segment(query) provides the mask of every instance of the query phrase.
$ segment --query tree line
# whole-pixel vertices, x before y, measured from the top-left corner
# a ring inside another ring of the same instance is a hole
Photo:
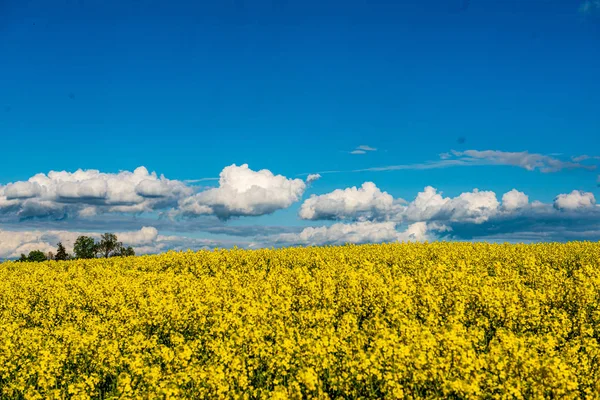
[[[134,256],[135,252],[131,246],[125,247],[122,242],[118,241],[117,236],[113,233],[105,233],[101,235],[100,241],[95,241],[92,237],[84,236],[79,236],[74,244],[73,254],[68,253],[62,242],[58,242],[56,254],[52,252],[46,253],[39,250],[32,250],[28,255],[22,254],[18,261],[23,262],[40,262],[50,260],[54,260],[61,261],[73,259],[90,259],[100,257],[106,258],[113,257],[121,257]]]

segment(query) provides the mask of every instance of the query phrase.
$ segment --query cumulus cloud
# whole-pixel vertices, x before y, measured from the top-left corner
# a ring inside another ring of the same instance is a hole
[[[309,199],[305,200],[300,209],[299,215],[302,219],[311,220],[329,220],[344,219],[367,220],[384,220],[389,218],[393,214],[397,214],[399,210],[401,200],[396,200],[386,192],[382,192],[373,182],[365,182],[360,188],[354,187],[343,189],[337,189],[330,193],[322,195],[313,195]]]
[[[7,185],[5,189],[5,196],[7,200],[27,199],[30,198],[35,197],[41,194],[42,190],[41,186],[35,182],[18,182],[11,184]]]
[[[50,217],[62,218],[68,215],[78,215],[84,217],[110,212],[139,213],[163,209],[176,205],[179,199],[192,194],[193,190],[180,181],[166,179],[163,175],[159,176],[154,172],[150,173],[145,167],[139,167],[132,172],[124,171],[114,174],[101,172],[97,170],[78,170],[74,172],[52,171],[47,174],[38,174],[25,181],[16,182],[0,187],[0,213],[13,213],[22,218],[35,217]]]
[[[116,234],[119,240],[125,244],[133,246],[137,246],[148,245],[156,241],[158,237],[158,230],[154,227],[142,227],[140,230],[136,231],[120,232]]]
[[[416,223],[409,225],[405,231],[398,232],[396,228],[396,223],[392,221],[382,222],[374,222],[365,221],[348,224],[337,223],[330,226],[316,227],[311,227],[305,228],[301,233],[291,233],[281,234],[274,237],[274,241],[279,244],[316,246],[321,245],[337,245],[349,243],[355,244],[406,241],[421,241],[428,240],[427,231],[427,224],[423,222]]]
[[[529,197],[524,193],[513,189],[503,195],[502,200],[502,207],[506,210],[510,211],[519,209],[524,207],[528,205],[529,201]]]
[[[461,221],[475,223],[481,223],[487,220],[497,212],[500,204],[497,199],[495,193],[491,191],[480,191],[476,188],[471,192],[465,192],[454,198],[443,197],[435,188],[430,186],[425,188],[423,192],[418,193],[415,199],[405,208],[404,217],[410,221],[449,221],[456,222]]]
[[[222,219],[226,219],[236,216],[255,216],[269,214],[287,207],[300,200],[306,188],[306,183],[300,179],[289,179],[281,175],[275,175],[270,171],[265,169],[258,171],[252,171],[246,163],[238,167],[234,164],[223,169],[220,175],[219,187],[206,190],[179,202],[179,214],[190,216],[213,214]]]
[[[448,202],[449,198],[443,198],[441,194],[435,188],[428,186],[423,191],[418,193],[414,200],[409,204],[404,214],[411,220],[432,220]]]
[[[574,190],[568,194],[561,194],[556,197],[554,201],[554,205],[556,209],[563,210],[579,210],[594,207],[596,203],[595,197],[593,193]]]

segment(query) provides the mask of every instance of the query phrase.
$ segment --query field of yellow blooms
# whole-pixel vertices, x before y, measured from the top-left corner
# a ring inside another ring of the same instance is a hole
[[[395,244],[270,250],[221,250],[179,253],[171,252],[164,255],[60,262],[0,264],[0,398],[49,399],[126,398],[271,399],[422,398],[600,398],[600,243],[576,242],[564,244],[510,245],[478,243]]]

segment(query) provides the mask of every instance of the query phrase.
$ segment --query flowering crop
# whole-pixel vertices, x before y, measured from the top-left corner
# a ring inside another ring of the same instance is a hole
[[[600,243],[575,242],[564,244],[515,245],[475,243],[392,244],[272,250],[223,250],[177,253],[149,256],[58,262],[0,264],[0,397],[29,399],[148,398],[270,399],[301,398],[600,398]]]

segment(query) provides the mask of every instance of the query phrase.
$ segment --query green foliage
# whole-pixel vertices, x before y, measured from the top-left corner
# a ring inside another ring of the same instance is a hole
[[[57,251],[55,256],[55,260],[59,261],[63,261],[69,259],[69,255],[61,242],[59,242],[57,246]]]
[[[97,247],[98,251],[102,256],[106,258],[120,255],[121,250],[123,247],[122,243],[117,241],[117,236],[113,233],[105,233],[101,236],[101,240]]]
[[[42,262],[47,260],[47,259],[46,255],[41,251],[39,250],[35,250],[30,252],[27,258],[27,261],[32,262]]]
[[[124,257],[135,256],[135,250],[130,246],[124,247],[122,243],[117,240],[117,236],[113,233],[106,233],[101,236],[101,241],[97,243],[92,237],[84,236],[79,236],[75,242],[74,247],[74,258],[81,259],[91,259],[96,258],[99,253],[103,258],[114,257]],[[62,261],[71,259],[73,257],[68,254],[63,244],[60,241],[57,245],[57,251],[55,255],[50,251],[47,255],[37,249],[29,253],[29,255],[22,254],[17,262],[39,262],[49,260],[53,260]]]
[[[76,241],[74,245],[74,249],[75,257],[81,259],[90,259],[95,258],[98,252],[98,248],[93,238],[86,236],[79,236]]]
[[[121,246],[118,251],[113,255],[123,257],[135,256],[135,252],[131,246],[130,246],[126,248],[123,246]]]

